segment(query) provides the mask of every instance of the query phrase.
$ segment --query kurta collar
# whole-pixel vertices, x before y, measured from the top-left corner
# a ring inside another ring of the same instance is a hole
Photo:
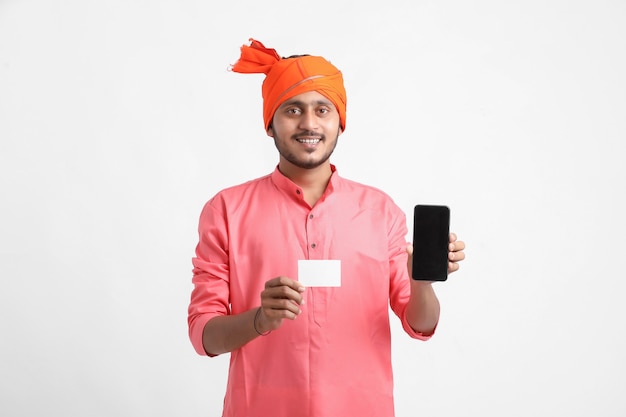
[[[280,171],[277,165],[271,175],[271,179],[274,184],[291,198],[299,202],[304,202],[304,196],[302,188],[297,185],[283,174]],[[339,176],[335,165],[331,164],[331,168],[332,174],[330,180],[326,189],[320,200],[320,202],[324,200],[335,190],[338,183],[341,180]]]

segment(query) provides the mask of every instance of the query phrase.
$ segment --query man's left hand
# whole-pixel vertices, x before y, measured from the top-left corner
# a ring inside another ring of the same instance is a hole
[[[465,259],[465,255],[464,251],[465,247],[465,242],[457,240],[457,235],[451,232],[450,237],[448,260],[449,258],[448,267],[448,273],[456,272],[461,266],[457,263]]]
[[[464,251],[465,247],[465,242],[457,240],[456,234],[451,233],[449,237],[449,241],[448,266],[448,274],[457,271],[460,267],[459,262],[465,259],[465,255]],[[407,252],[409,256],[407,264],[409,275],[410,277],[412,274],[412,261],[413,247],[411,243],[407,247]]]

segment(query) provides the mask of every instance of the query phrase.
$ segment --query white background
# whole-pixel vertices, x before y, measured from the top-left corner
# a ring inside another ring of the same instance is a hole
[[[415,203],[444,203],[452,208],[452,228],[469,246],[462,270],[436,286],[443,308],[437,336],[425,343],[410,340],[392,317],[397,416],[626,416],[626,318],[624,258],[626,151],[626,4],[622,1],[340,1],[94,1],[0,0],[0,416],[220,416],[229,355],[212,359],[196,356],[187,337],[186,310],[191,288],[191,258],[195,249],[197,220],[203,203],[220,189],[271,172],[278,160],[273,144],[261,128],[261,75],[244,75],[226,71],[239,55],[239,47],[253,37],[284,55],[307,53],[325,56],[343,71],[348,93],[348,122],[333,159],[342,176],[376,186],[387,192],[410,217]]]

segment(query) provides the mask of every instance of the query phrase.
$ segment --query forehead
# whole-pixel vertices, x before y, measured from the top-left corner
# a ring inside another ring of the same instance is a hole
[[[299,94],[284,101],[279,107],[294,105],[312,106],[323,105],[330,106],[334,108],[334,104],[330,100],[320,93],[316,91],[310,91]]]

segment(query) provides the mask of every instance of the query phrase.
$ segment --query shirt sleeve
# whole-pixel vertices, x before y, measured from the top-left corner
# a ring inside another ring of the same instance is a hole
[[[421,340],[427,340],[431,338],[436,328],[428,335],[420,332],[416,332],[410,325],[406,317],[406,311],[410,297],[410,278],[407,267],[408,257],[406,250],[408,243],[406,240],[407,231],[405,214],[398,208],[394,204],[394,208],[390,213],[388,219],[390,225],[389,240],[390,284],[390,306],[394,312],[400,319],[404,330],[410,337]]]
[[[193,268],[193,288],[188,309],[188,324],[190,341],[198,354],[212,356],[205,351],[202,340],[203,331],[207,322],[214,317],[226,315],[230,313],[228,246],[228,235],[225,216],[219,208],[218,199],[214,198],[205,205],[200,216],[198,231],[199,237],[195,256],[192,260]]]

